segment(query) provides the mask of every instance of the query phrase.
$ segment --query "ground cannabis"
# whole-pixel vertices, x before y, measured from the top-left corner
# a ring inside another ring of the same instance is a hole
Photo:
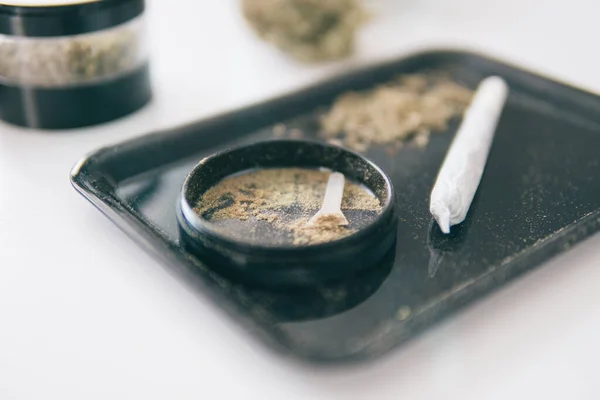
[[[67,86],[116,76],[130,71],[140,66],[144,59],[143,36],[140,19],[105,31],[69,37],[45,38],[20,37],[0,35],[0,78],[9,83],[45,87]]]
[[[445,75],[435,74],[402,75],[395,80],[366,91],[344,93],[337,98],[331,108],[321,119],[322,136],[330,141],[334,141],[357,151],[364,151],[374,144],[392,145],[399,149],[408,140],[412,140],[416,146],[422,147],[427,146],[431,132],[446,130],[449,120],[463,114],[472,99],[472,91],[458,84]]]
[[[381,211],[380,201],[364,187],[346,180],[341,208],[350,222],[350,226],[339,226],[325,221],[314,226],[307,226],[308,221],[321,207],[330,172],[298,168],[276,168],[251,171],[225,179],[207,191],[197,203],[195,210],[202,218],[226,227],[229,235],[244,241],[252,241],[254,236],[261,235],[255,229],[258,223],[266,223],[272,231],[281,236],[282,244],[304,245],[322,243],[336,240],[353,233],[358,229],[374,219]],[[239,221],[235,224],[226,224],[233,220]]]
[[[242,0],[242,11],[244,16],[259,37],[273,44],[299,61],[308,62],[316,62],[342,59],[352,54],[354,48],[356,32],[366,19],[366,13],[362,7],[361,0]]]

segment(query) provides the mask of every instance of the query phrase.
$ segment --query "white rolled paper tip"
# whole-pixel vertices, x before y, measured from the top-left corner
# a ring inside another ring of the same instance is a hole
[[[448,208],[443,206],[432,206],[430,210],[433,216],[441,230],[445,234],[450,234],[450,212]]]
[[[493,85],[498,86],[501,90],[508,89],[508,86],[506,82],[502,77],[494,75],[485,78],[481,81],[479,86],[484,85],[482,84],[489,85]]]
[[[498,76],[491,76],[482,80],[477,89],[476,95],[479,95],[477,99],[480,104],[477,106],[496,108],[498,104],[502,104],[505,103],[509,89],[505,80]]]

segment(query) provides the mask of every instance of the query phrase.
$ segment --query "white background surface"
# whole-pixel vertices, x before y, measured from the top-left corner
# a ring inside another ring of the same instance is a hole
[[[600,352],[600,237],[596,236],[529,275],[433,329],[374,364],[340,370],[312,371],[289,363],[260,347],[207,300],[187,291],[76,192],[67,180],[71,167],[84,154],[100,146],[266,98],[363,63],[396,56],[416,48],[444,44],[469,46],[600,93],[600,57],[595,49],[600,32],[600,4],[595,0],[395,0],[370,0],[381,13],[361,34],[357,58],[347,62],[320,67],[299,66],[254,38],[243,23],[233,0],[154,0],[149,5],[156,99],[150,107],[128,119],[80,131],[49,134],[0,125],[0,399],[287,399],[596,399],[600,398],[597,362]]]

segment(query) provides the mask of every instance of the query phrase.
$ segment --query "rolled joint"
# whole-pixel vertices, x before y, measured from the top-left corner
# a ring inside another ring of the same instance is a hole
[[[433,204],[430,209],[430,211],[437,223],[443,233],[448,234],[450,233],[450,220],[451,214],[449,209],[445,206],[437,204]]]

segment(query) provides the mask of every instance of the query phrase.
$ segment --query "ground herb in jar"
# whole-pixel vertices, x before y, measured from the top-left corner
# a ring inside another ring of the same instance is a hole
[[[9,83],[42,87],[57,87],[83,83],[105,78],[110,78],[133,70],[141,65],[144,59],[143,38],[141,28],[141,21],[136,20],[108,30],[69,37],[34,38],[0,35],[0,78]]]
[[[341,209],[351,224],[347,226],[340,226],[323,221],[313,226],[308,226],[308,221],[321,207],[329,175],[328,171],[298,168],[275,168],[269,169],[255,170],[228,177],[207,191],[197,203],[195,210],[201,217],[213,223],[216,228],[231,237],[241,241],[272,245],[309,245],[334,241],[349,235],[374,221],[381,212],[380,202],[367,188],[347,180],[345,186]]]

